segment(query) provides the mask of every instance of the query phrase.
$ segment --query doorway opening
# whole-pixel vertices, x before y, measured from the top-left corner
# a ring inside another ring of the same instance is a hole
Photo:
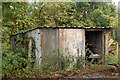
[[[86,60],[89,62],[93,63],[94,62],[98,62],[98,59],[99,61],[102,55],[102,31],[86,31],[85,33],[86,43],[85,41],[86,49]]]

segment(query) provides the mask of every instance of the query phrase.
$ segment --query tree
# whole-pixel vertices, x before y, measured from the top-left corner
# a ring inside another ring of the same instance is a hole
[[[2,9],[3,18],[3,38],[4,36],[3,42],[6,42],[6,46],[10,43],[10,39],[9,41],[10,35],[24,31],[30,29],[37,27],[45,27],[43,26],[49,27],[49,26],[53,27],[57,27],[61,26],[65,27],[72,26],[92,27],[113,27],[117,26],[115,24],[116,19],[115,10],[116,9],[115,5],[111,3],[99,2],[100,3],[94,2],[70,2],[66,3],[60,2],[62,3],[52,2],[44,2],[38,3],[16,2],[6,2],[2,4],[3,10]]]

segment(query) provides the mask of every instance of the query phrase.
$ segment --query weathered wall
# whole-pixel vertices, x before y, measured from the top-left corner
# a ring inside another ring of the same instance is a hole
[[[67,55],[72,55],[76,57],[79,57],[83,59],[85,58],[85,30],[83,29],[59,29],[59,48],[60,54]]]
[[[55,54],[53,53],[59,53],[60,55],[62,50],[64,52],[61,54],[68,55],[72,55],[76,57],[81,57],[83,60],[85,57],[85,33],[84,29],[54,29],[50,28],[48,29],[44,28],[46,29],[41,29],[37,30],[39,29],[30,32],[29,34],[30,36],[28,37],[32,36],[35,41],[37,50],[36,51],[36,61],[39,65],[41,61],[41,57],[44,61],[49,61],[49,57],[53,55]],[[59,47],[59,51],[58,49]]]
[[[40,30],[38,29],[31,31],[26,34],[26,35],[28,38],[32,38],[34,40],[35,44],[35,52],[36,60],[36,64],[39,66],[41,62],[41,54],[42,56],[41,47],[41,39]]]
[[[103,31],[104,36],[103,34],[104,38],[104,50],[105,63],[103,64],[107,65],[108,64],[107,60],[107,56],[105,56],[106,55],[108,55],[109,51],[109,31]]]
[[[24,34],[26,38],[31,39],[33,39],[33,42],[35,42],[35,50],[36,62],[36,66],[37,64],[39,66],[41,63],[42,58],[45,62],[45,60],[49,60],[48,55],[50,57],[54,53],[58,54],[58,43],[59,45],[58,40],[58,29],[48,28],[47,29],[45,28],[41,29],[36,29],[28,32]],[[16,49],[17,47],[15,43],[16,38],[18,37],[16,36],[20,36],[20,38],[24,38],[23,37],[21,34],[17,34],[19,35],[13,36],[11,37],[13,49]],[[22,46],[27,46],[25,44],[22,44],[18,45],[19,49],[22,48],[24,47]],[[23,48],[27,49],[25,47]]]
[[[53,56],[51,55],[56,53],[57,55],[58,51],[58,29],[54,29],[50,28],[48,29],[44,28],[46,29],[40,29],[41,41],[41,45],[42,55],[42,59],[47,60],[49,60],[48,56]]]

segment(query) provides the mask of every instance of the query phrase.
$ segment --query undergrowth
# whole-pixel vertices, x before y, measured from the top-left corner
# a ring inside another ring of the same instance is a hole
[[[61,72],[61,71],[66,73],[67,71],[72,70],[74,71],[82,68],[83,66],[82,67],[83,62],[79,57],[75,57],[71,55],[66,55],[68,56],[62,55],[63,56],[58,55],[58,54],[55,50],[53,53],[49,53],[46,55],[47,56],[42,58],[41,67],[39,70],[40,74],[43,75],[48,75],[49,76],[53,74]],[[76,59],[76,63],[75,61]]]
[[[28,55],[26,55],[27,52],[23,49],[24,50],[11,51],[4,53],[3,57],[2,68],[3,78],[25,78],[30,77],[28,78],[35,76],[33,77],[45,76],[49,76],[60,72],[67,73],[69,71],[75,71],[80,70],[84,69],[83,70],[91,68],[98,67],[100,66],[100,64],[92,63],[86,61],[87,65],[85,66],[82,59],[79,57],[75,57],[71,55],[68,56],[58,55],[59,54],[55,51],[51,53],[49,53],[45,56],[42,56],[42,60],[40,66],[40,68],[35,69],[35,57],[32,56],[31,58],[31,62],[28,58]],[[109,55],[108,58],[109,61],[113,63],[117,64],[118,58],[118,57],[111,55]],[[108,67],[111,67],[116,70],[116,67],[112,65],[108,65]]]
[[[18,50],[16,51],[10,51],[3,54],[2,63],[2,68],[3,78],[23,78],[30,77],[31,74],[35,74],[33,73],[35,72],[33,68],[34,66],[34,60],[35,59],[31,58],[31,61],[27,59],[29,58],[24,54],[27,53],[23,50],[24,51]]]
[[[112,69],[117,70],[116,66],[115,65],[115,64],[119,64],[119,59],[120,55],[118,54],[119,55],[114,55],[110,54],[107,56],[108,60],[108,67],[111,67]]]

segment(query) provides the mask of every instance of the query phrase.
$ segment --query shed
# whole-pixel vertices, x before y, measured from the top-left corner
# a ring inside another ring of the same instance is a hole
[[[88,46],[89,48],[92,52],[93,53],[101,55],[101,58],[105,60],[105,55],[108,55],[108,50],[109,32],[113,29],[109,27],[88,27],[84,28],[79,26],[75,27],[39,27],[20,33],[16,34],[11,36],[12,45],[13,49],[20,48],[25,46],[24,44],[20,46],[21,45],[17,46],[16,47],[16,43],[15,43],[18,36],[20,37],[18,38],[23,38],[23,36],[27,38],[28,39],[32,39],[34,41],[35,45],[35,50],[36,62],[39,67],[42,59],[46,60],[47,58],[46,56],[47,54],[52,55],[52,52],[56,52],[60,55],[71,55],[79,57],[83,60],[83,61],[85,65],[85,60],[86,54],[85,49],[88,43],[92,45]]]

